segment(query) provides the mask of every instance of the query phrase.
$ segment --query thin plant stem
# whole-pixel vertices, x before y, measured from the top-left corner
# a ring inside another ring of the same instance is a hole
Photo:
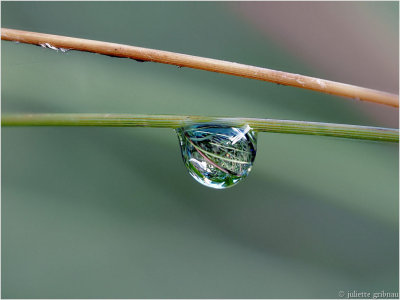
[[[276,83],[335,95],[397,107],[399,107],[399,99],[398,95],[385,92],[342,83],[291,73],[253,66],[220,60],[152,49],[106,42],[48,34],[1,28],[1,38],[5,40],[38,45],[55,50],[75,50],[91,52],[111,56],[130,58],[135,60],[155,62],[209,71]]]
[[[390,142],[399,143],[399,129],[340,124],[285,120],[249,118],[233,118],[219,117],[197,116],[155,115],[117,114],[6,114],[2,116],[2,126],[96,126],[119,127],[141,127],[172,128],[174,129],[200,123],[209,123],[239,127],[249,125],[255,132],[263,132],[282,133],[327,136],[356,139]]]

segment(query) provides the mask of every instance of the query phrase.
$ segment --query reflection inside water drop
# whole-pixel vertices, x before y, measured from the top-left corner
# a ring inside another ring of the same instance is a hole
[[[177,129],[177,134],[179,139],[183,161],[192,177],[202,184],[209,187],[219,189],[227,188],[236,184],[247,176],[251,169],[256,155],[256,133],[252,131],[248,125],[238,128],[228,126],[212,124],[200,124]]]

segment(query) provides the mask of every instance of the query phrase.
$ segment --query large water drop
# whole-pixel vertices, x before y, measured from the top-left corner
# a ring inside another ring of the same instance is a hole
[[[176,129],[180,144],[183,160],[191,176],[200,183],[208,187],[219,189],[231,187],[247,177],[252,167],[256,154],[257,134],[247,125],[240,128],[233,127],[215,124],[200,124]]]

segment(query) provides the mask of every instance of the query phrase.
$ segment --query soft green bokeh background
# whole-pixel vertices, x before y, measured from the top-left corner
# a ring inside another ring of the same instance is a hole
[[[203,187],[190,178],[181,160],[177,138],[172,130],[144,128],[2,128],[2,298],[195,298],[337,298],[340,291],[398,292],[398,145],[322,137],[259,133],[258,152],[254,169],[247,180],[228,190],[214,190]],[[72,112],[182,114],[292,119],[368,125],[381,125],[357,107],[375,108],[374,104],[352,102],[345,99],[300,89],[191,69],[71,51],[63,53],[30,45],[2,41],[2,112]],[[240,62],[314,76],[325,76],[296,57],[296,52],[284,48],[263,36],[229,7],[229,3],[223,3],[45,2],[2,2],[2,26],[12,28],[116,42]],[[362,9],[377,13],[398,33],[398,3],[372,3],[358,3]]]

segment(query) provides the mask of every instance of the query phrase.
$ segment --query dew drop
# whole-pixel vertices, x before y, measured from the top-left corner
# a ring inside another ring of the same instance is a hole
[[[198,125],[193,125],[177,129],[176,130],[180,144],[183,161],[191,176],[200,183],[208,187],[219,189],[223,189],[235,185],[246,177],[251,170],[256,154],[257,134],[247,125],[240,128],[233,127],[216,124],[202,124]]]

